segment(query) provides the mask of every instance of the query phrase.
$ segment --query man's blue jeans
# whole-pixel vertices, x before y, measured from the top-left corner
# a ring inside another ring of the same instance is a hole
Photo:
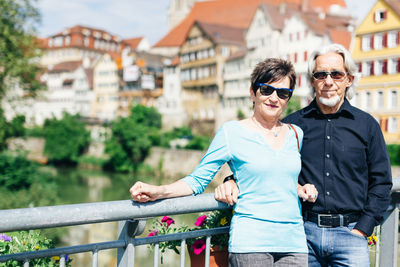
[[[318,227],[318,225],[307,220],[304,224],[306,233],[309,252],[308,262],[310,267],[330,266],[369,267],[369,252],[367,239],[366,237],[358,236],[350,232],[352,230],[356,223],[352,223],[346,227],[324,228]]]

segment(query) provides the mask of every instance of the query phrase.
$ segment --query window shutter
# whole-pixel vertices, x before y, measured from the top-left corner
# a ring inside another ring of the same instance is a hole
[[[306,50],[304,53],[304,61],[306,62],[308,59],[308,54]]]
[[[374,35],[371,35],[370,40],[370,44],[371,50],[374,49]]]
[[[374,61],[371,61],[371,65],[370,72],[371,75],[374,75]]]
[[[294,54],[294,63],[297,63],[297,56],[298,56],[296,51]]]
[[[383,47],[385,47],[386,49],[387,45],[388,34],[386,31],[383,36]]]
[[[383,18],[386,19],[387,17],[387,10],[385,10],[383,14]]]
[[[400,73],[400,58],[398,58],[397,63],[397,72]]]
[[[359,62],[358,66],[358,70],[361,74],[362,72],[362,62]]]
[[[301,87],[302,81],[302,75],[299,75],[298,78],[298,86]]]
[[[385,123],[384,127],[385,125],[384,131],[387,132],[388,130],[388,119],[386,119],[388,118],[384,119]]]
[[[400,33],[400,31],[397,32],[396,41],[396,45],[399,45]]]
[[[386,58],[383,62],[382,71],[383,74],[387,74],[388,73],[387,70],[388,62]]]

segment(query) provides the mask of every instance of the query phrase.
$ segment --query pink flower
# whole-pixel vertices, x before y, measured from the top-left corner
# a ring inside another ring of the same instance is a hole
[[[148,237],[155,236],[160,232],[157,230],[155,230],[151,232],[148,234]]]
[[[204,226],[204,223],[205,225],[207,219],[206,215],[201,215],[203,216],[199,216],[196,221],[195,224],[195,225],[200,227]]]
[[[164,216],[161,221],[162,223],[166,222],[167,226],[168,229],[170,225],[175,223],[173,219],[167,216]]]
[[[197,240],[196,240],[192,246],[192,247],[194,254],[198,255],[205,249],[206,245],[204,241],[205,240],[199,239]]]

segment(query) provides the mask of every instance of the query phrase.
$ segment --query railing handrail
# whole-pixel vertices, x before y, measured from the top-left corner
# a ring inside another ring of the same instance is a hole
[[[131,200],[114,201],[53,206],[17,209],[0,210],[0,216],[1,220],[0,227],[0,232],[5,232],[46,228],[68,226],[134,219],[147,218],[163,215],[170,215],[218,210],[230,208],[227,204],[217,201],[212,193],[201,194],[201,195],[167,199],[144,203],[138,203]]]
[[[201,212],[225,209],[230,208],[227,204],[217,201],[212,193],[208,193],[195,196],[190,196],[160,200],[146,203],[138,203],[131,200],[112,201],[91,203],[28,208],[16,209],[0,210],[0,215],[1,221],[0,228],[0,232],[4,232],[47,228],[78,225],[134,219],[147,218],[163,215],[173,215],[177,214]],[[400,190],[400,178],[393,178],[393,183],[392,192]]]

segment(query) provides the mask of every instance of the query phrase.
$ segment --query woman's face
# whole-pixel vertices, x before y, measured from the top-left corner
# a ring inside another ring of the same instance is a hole
[[[289,99],[283,99],[279,98],[276,91],[271,94],[267,96],[261,94],[260,89],[257,90],[255,95],[251,87],[250,89],[251,98],[254,103],[254,114],[263,117],[267,119],[279,119],[281,114],[286,107]],[[290,81],[288,77],[285,77],[280,80],[270,83],[266,82],[264,83],[272,86],[276,88],[289,88],[290,84]]]

